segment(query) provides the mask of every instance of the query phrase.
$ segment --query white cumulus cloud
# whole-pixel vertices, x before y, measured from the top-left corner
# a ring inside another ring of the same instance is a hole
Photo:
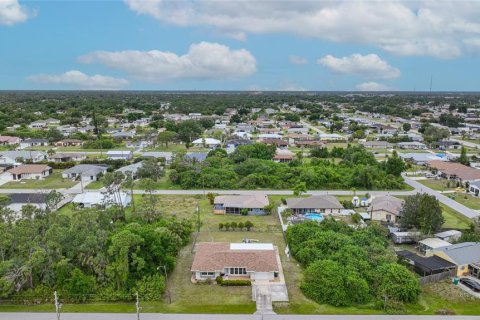
[[[29,17],[29,11],[23,6],[19,4],[18,0],[0,0],[0,25],[5,25],[9,26],[26,21]]]
[[[292,55],[290,57],[289,55],[289,60],[292,64],[299,65],[303,65],[308,63],[308,59],[300,56]]]
[[[374,82],[363,82],[365,83],[358,84],[355,88],[359,91],[392,91],[392,88],[391,88],[386,85],[380,83]]]
[[[471,43],[480,38],[480,1],[454,0],[398,0],[394,1],[348,0],[324,1],[298,0],[294,1],[276,0],[257,1],[253,0],[220,1],[210,0],[186,0],[182,1],[160,0],[124,0],[130,10],[142,15],[149,15],[163,23],[181,26],[205,26],[237,39],[243,39],[249,34],[288,33],[304,37],[309,37],[338,42],[372,45],[399,55],[424,55],[445,58],[454,58],[468,51]],[[480,50],[476,47],[470,50]]]
[[[128,85],[129,84],[128,80],[124,79],[101,75],[98,74],[90,76],[78,70],[72,70],[61,74],[43,74],[33,75],[27,78],[29,81],[42,84],[65,85],[81,89],[96,90],[112,90],[119,89]]]
[[[339,58],[329,55],[317,60],[318,63],[328,68],[336,73],[350,75],[358,75],[367,78],[372,78],[389,79],[398,78],[401,74],[400,70],[390,65],[385,61],[381,59],[378,55],[374,54],[360,55],[362,54],[353,54],[349,56]]]
[[[153,82],[158,82],[171,79],[234,79],[248,76],[256,73],[256,59],[250,52],[244,49],[233,50],[226,46],[217,43],[201,42],[196,44],[192,44],[186,54],[182,55],[166,51],[153,50],[149,51],[142,51],[132,50],[112,52],[106,51],[96,51],[79,57],[80,63],[100,63],[110,68],[124,71],[138,79]]]

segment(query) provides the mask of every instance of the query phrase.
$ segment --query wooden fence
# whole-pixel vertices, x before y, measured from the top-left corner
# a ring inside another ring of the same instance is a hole
[[[423,285],[430,283],[438,282],[445,279],[452,278],[456,276],[456,270],[454,269],[447,271],[444,272],[431,275],[420,278],[420,284]]]

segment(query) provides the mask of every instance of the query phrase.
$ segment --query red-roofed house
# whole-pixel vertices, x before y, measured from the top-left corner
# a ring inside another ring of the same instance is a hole
[[[7,136],[0,136],[0,145],[4,145],[4,146],[8,145],[12,145],[19,144],[21,140],[21,139],[17,137]]]
[[[279,269],[277,254],[278,249],[269,243],[217,243],[211,242],[207,243],[197,243],[194,260],[191,269],[193,281],[201,281],[214,278],[221,276],[225,279],[231,278],[240,279],[273,281],[278,277]]]

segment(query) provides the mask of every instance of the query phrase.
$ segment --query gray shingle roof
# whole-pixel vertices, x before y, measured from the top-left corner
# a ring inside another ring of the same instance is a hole
[[[444,252],[448,256],[449,256],[452,261],[458,265],[463,265],[473,263],[480,263],[480,242],[463,242],[465,243],[460,243],[436,249],[435,251],[439,251]]]
[[[287,198],[287,207],[294,209],[313,209],[311,208],[320,209],[345,209],[341,204],[336,197],[328,195],[321,195],[319,196],[313,196],[306,198]]]

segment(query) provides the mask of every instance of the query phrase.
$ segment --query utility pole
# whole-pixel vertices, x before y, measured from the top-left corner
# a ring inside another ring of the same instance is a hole
[[[63,305],[59,303],[58,298],[57,291],[54,291],[54,298],[55,308],[56,312],[57,320],[60,320],[60,310],[62,306]]]
[[[137,320],[140,320],[140,311],[141,309],[139,301],[139,296],[137,291],[136,294],[136,308]]]
[[[199,234],[200,230],[200,214],[199,214],[200,212],[198,202],[197,204],[196,210],[197,212],[197,231]]]

